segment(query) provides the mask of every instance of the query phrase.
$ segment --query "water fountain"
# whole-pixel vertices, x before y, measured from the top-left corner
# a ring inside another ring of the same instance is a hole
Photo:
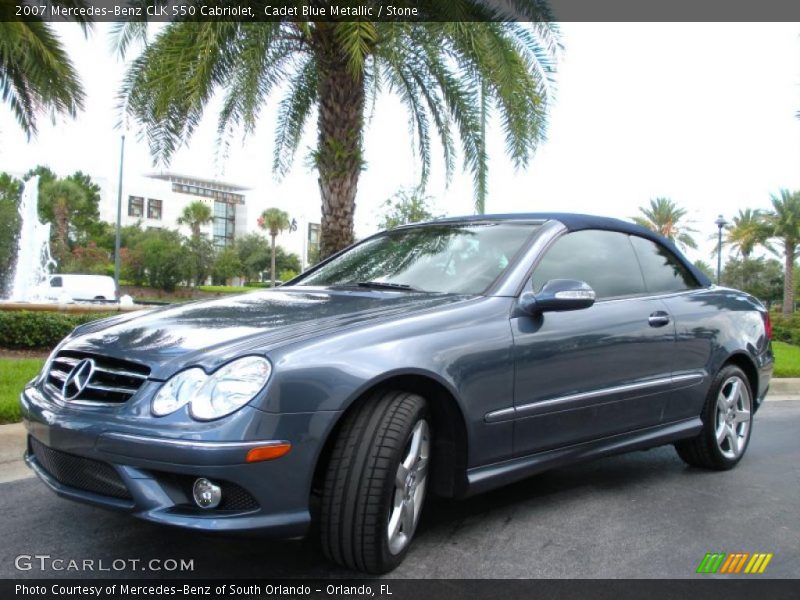
[[[24,187],[19,208],[21,223],[17,253],[10,297],[10,302],[29,302],[39,300],[41,286],[46,283],[52,270],[56,265],[51,255],[49,246],[50,230],[50,224],[41,224],[38,217],[38,189],[39,177],[37,176],[27,181]]]
[[[52,257],[49,244],[50,234],[50,224],[40,223],[38,215],[38,198],[39,176],[30,178],[25,184],[19,208],[21,220],[17,251],[10,294],[8,298],[0,299],[0,310],[32,310],[85,312],[100,311],[107,312],[123,310],[137,310],[143,307],[134,305],[129,296],[123,296],[119,303],[101,305],[80,303],[73,303],[71,298],[65,297],[54,303],[43,294],[48,284],[49,277],[57,265]]]

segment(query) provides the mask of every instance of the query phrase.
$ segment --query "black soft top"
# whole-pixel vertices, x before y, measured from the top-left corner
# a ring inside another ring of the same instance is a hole
[[[592,229],[614,231],[634,235],[648,239],[665,247],[674,254],[693,275],[703,287],[709,287],[712,283],[704,273],[694,266],[672,242],[663,236],[637,224],[613,218],[592,215],[569,213],[543,212],[541,213],[520,213],[477,215],[462,217],[450,217],[437,220],[433,223],[452,222],[512,221],[545,221],[554,220],[560,222],[571,232]]]

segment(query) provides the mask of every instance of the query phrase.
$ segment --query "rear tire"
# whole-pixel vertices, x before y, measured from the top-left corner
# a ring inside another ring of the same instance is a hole
[[[749,444],[752,430],[753,404],[753,395],[748,378],[742,370],[733,365],[728,365],[719,372],[712,383],[701,414],[704,429],[694,438],[675,443],[676,451],[682,460],[691,466],[716,470],[727,470],[733,468],[742,458]]]
[[[405,556],[418,524],[427,487],[432,436],[425,399],[415,394],[397,391],[383,391],[375,394],[354,411],[345,416],[328,464],[321,502],[321,541],[323,550],[328,558],[346,567],[375,574],[386,573],[399,565]]]

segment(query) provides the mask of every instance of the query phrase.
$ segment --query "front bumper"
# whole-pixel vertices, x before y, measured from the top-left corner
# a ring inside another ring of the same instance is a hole
[[[246,407],[237,416],[238,430],[250,432],[225,439],[225,427],[199,435],[195,432],[169,430],[155,436],[153,429],[137,423],[124,424],[97,412],[76,410],[54,404],[35,387],[28,387],[21,396],[22,411],[29,438],[25,460],[46,485],[62,497],[107,508],[124,511],[148,521],[210,532],[247,532],[278,538],[303,537],[310,523],[309,499],[314,469],[326,436],[338,413],[332,412],[273,414]],[[223,485],[223,501],[219,508],[209,510],[197,508],[191,499],[191,483],[199,476]],[[279,440],[291,441],[293,450],[277,460],[252,463],[244,461],[249,449]]]

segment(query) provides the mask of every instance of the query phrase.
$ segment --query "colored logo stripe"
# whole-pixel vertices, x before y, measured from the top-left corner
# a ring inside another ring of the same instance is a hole
[[[707,553],[697,569],[696,573],[716,573],[726,556],[724,553]]]
[[[738,574],[743,572],[747,574],[763,574],[774,554],[770,553],[733,553],[729,554],[723,553],[707,553],[696,570],[697,573],[710,574],[718,573],[723,574]]]
[[[728,574],[737,573],[743,567],[745,562],[750,555],[747,553],[734,553],[729,555],[719,572]]]
[[[771,553],[761,553],[757,554],[754,554],[752,558],[745,569],[744,573],[763,573],[774,555]]]

